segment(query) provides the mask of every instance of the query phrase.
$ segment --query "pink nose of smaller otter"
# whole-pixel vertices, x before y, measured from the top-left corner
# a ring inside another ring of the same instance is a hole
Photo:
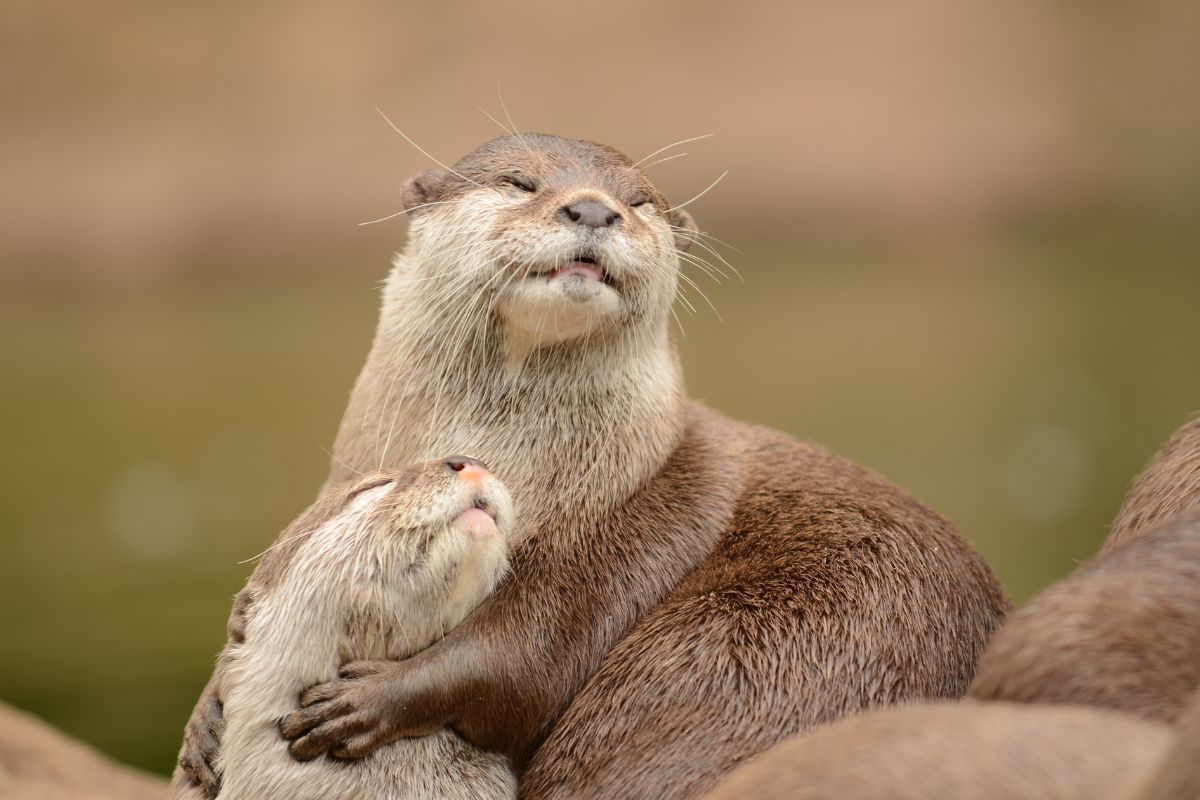
[[[464,456],[452,456],[443,463],[448,470],[458,473],[459,478],[464,480],[481,479],[487,475],[489,471],[485,464],[480,460]]]

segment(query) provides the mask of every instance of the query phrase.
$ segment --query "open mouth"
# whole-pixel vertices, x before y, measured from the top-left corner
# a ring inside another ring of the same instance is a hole
[[[546,271],[536,273],[537,277],[543,277],[549,280],[560,278],[571,278],[576,277],[586,281],[592,281],[611,286],[613,282],[611,278],[594,256],[584,253],[575,256],[565,264]]]

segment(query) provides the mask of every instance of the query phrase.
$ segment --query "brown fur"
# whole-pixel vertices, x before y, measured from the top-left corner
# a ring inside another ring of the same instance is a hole
[[[30,715],[0,704],[0,796],[6,800],[159,800],[166,796],[167,784],[160,779],[114,763],[93,750],[64,736]]]
[[[1146,782],[1195,776],[1197,764],[1183,761],[1184,753],[1171,754],[1166,769],[1161,766],[1173,745],[1185,745],[1184,730],[1175,738],[1167,727],[1106,709],[962,701],[885,710],[842,721],[811,734],[786,741],[747,764],[707,796],[706,800],[975,800],[1186,800],[1197,796],[1148,789]]]
[[[1154,528],[1177,513],[1200,505],[1200,415],[1196,415],[1176,431],[1146,469],[1137,478],[1122,504],[1103,547],[1108,550]]]
[[[689,797],[706,790],[728,769],[786,736],[853,711],[908,700],[962,695],[982,647],[1007,610],[1006,599],[987,567],[945,520],[869,471],[779,433],[731,421],[686,399],[668,320],[682,249],[699,235],[684,211],[670,209],[646,177],[611,147],[524,133],[491,141],[446,172],[423,173],[407,186],[409,202],[438,203],[416,211],[409,244],[388,282],[378,334],[339,431],[331,484],[382,465],[424,460],[424,453],[467,452],[486,461],[511,489],[522,522],[514,538],[511,578],[468,619],[424,652],[343,687],[337,701],[347,714],[331,713],[294,746],[310,757],[356,735],[379,743],[452,725],[471,742],[509,754],[523,772],[522,797]],[[579,334],[531,344],[516,337],[504,303],[545,265],[572,259],[562,247],[546,255],[549,243],[575,240],[600,249],[616,293],[592,293],[610,305]],[[581,231],[561,221],[561,207],[581,199],[606,203],[623,217],[611,231]],[[512,186],[510,177],[535,181],[535,192]],[[365,733],[347,720],[375,720]]]
[[[1134,712],[1150,719],[1169,721],[1177,716],[1186,698],[1200,685],[1200,511],[1185,513],[1166,525],[1102,553],[1065,580],[1047,589],[1011,616],[986,649],[970,693],[974,698],[1045,703],[1076,703],[1096,705]]]
[[[986,650],[970,692],[973,697],[1034,702],[1088,703],[1136,712],[1153,719],[1174,720],[1184,700],[1200,683],[1200,416],[1182,426],[1137,479],[1125,499],[1101,553],[1072,576],[1046,590],[1009,618]]]
[[[1169,749],[1156,766],[1151,777],[1144,785],[1138,795],[1138,800],[1194,800],[1200,797],[1200,692],[1196,692],[1191,699],[1174,727],[1174,739]]]

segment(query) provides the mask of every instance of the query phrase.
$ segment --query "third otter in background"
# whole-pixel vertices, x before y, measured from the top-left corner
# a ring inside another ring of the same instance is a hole
[[[448,724],[479,746],[507,753],[520,771],[522,797],[690,797],[702,792],[733,766],[790,734],[867,707],[964,694],[982,647],[1008,608],[994,575],[947,521],[865,468],[781,433],[728,419],[686,398],[670,320],[682,254],[701,234],[626,156],[604,145],[527,132],[491,140],[448,169],[418,174],[405,188],[413,220],[407,246],[388,279],[377,335],[337,436],[330,486],[379,468],[465,450],[485,460],[508,484],[522,520],[513,536],[512,575],[476,612],[439,642],[404,662],[380,664],[363,678],[334,685],[329,714],[295,716],[294,755],[307,758],[331,750],[358,757],[399,737],[426,734]]]

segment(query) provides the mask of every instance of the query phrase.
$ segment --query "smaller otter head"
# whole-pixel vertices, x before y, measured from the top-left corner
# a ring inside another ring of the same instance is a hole
[[[679,250],[686,249],[696,228],[688,212],[672,208],[650,180],[623,154],[605,145],[535,133],[519,133],[490,140],[456,163],[451,171],[431,170],[410,179],[405,188],[405,203],[414,219],[408,252],[434,293],[463,312],[472,298],[499,317],[510,350],[527,351],[546,345],[637,326],[664,325],[675,293]]]
[[[380,471],[342,488],[329,500],[331,516],[301,547],[294,574],[299,582],[318,586],[347,617],[348,657],[403,657],[431,643],[461,620],[493,590],[507,570],[507,540],[515,520],[511,500],[505,486],[477,459],[457,456],[395,470]],[[371,641],[388,641],[389,652],[371,652]]]

